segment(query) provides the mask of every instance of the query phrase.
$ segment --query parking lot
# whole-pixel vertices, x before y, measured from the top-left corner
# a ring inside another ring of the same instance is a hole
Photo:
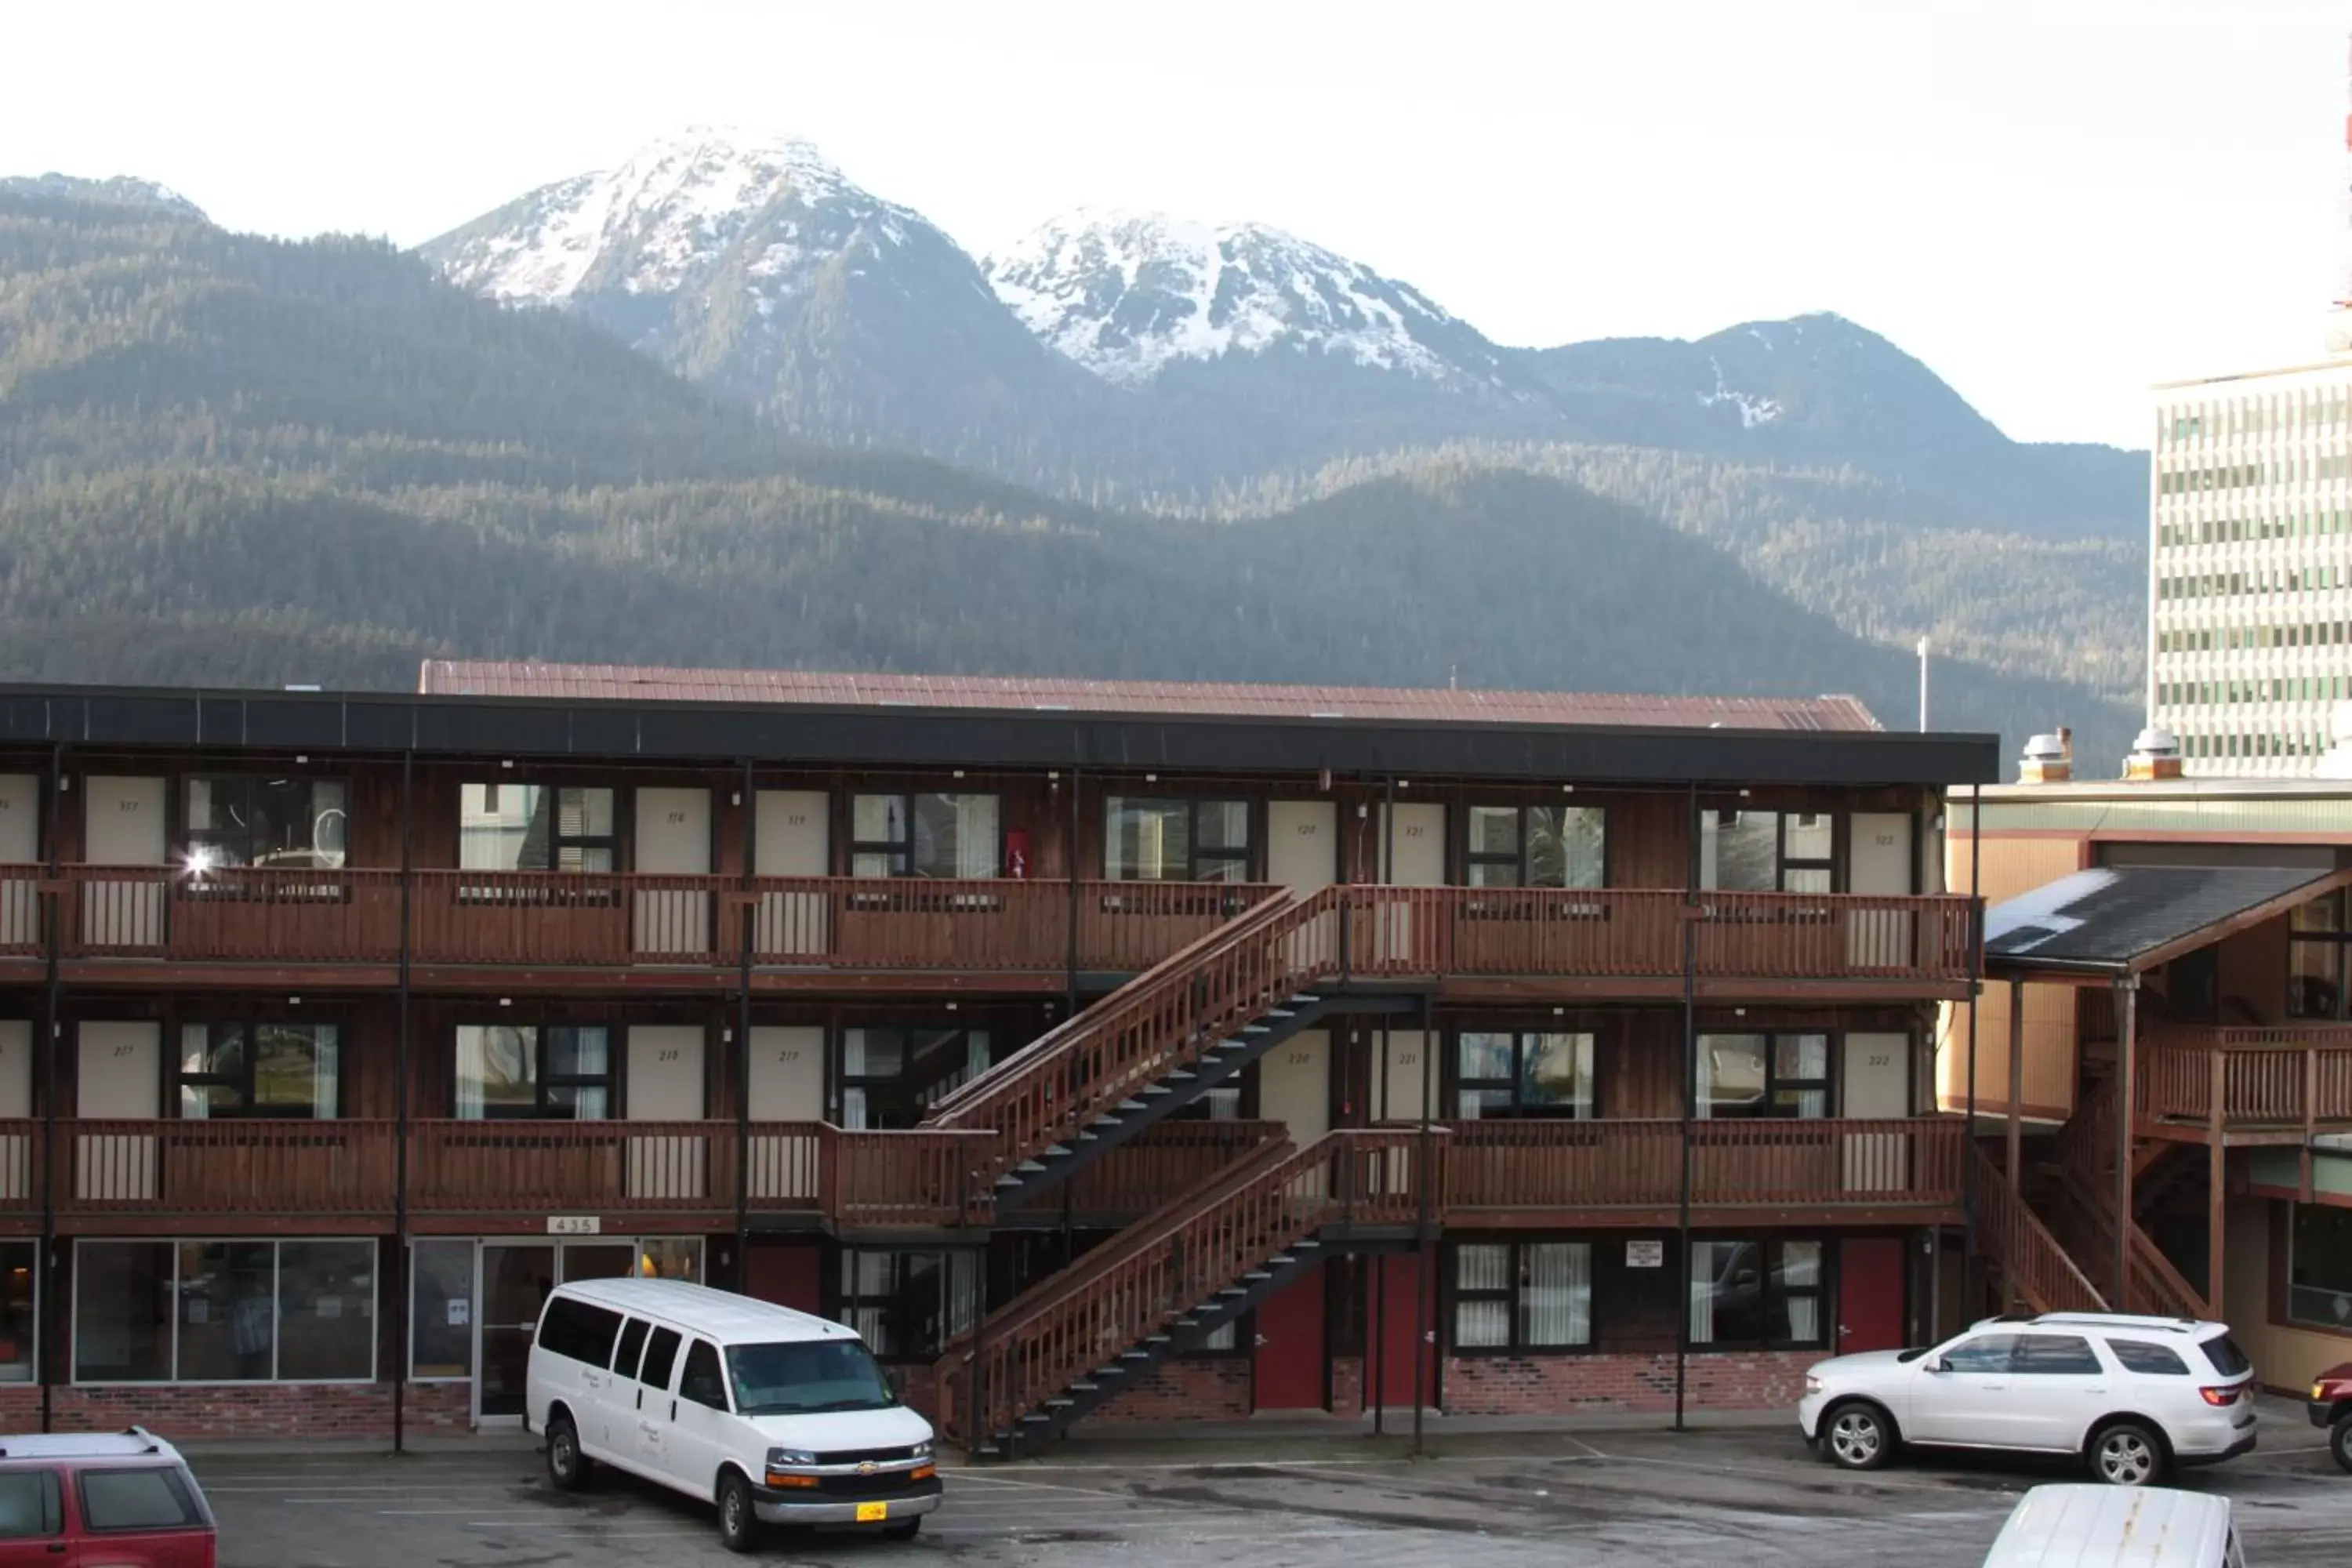
[[[1370,1452],[1361,1440],[1078,1446],[1037,1461],[950,1473],[947,1501],[911,1545],[843,1535],[773,1536],[762,1555],[793,1563],[1086,1565],[1109,1561],[1314,1565],[1656,1564],[1772,1563],[1977,1565],[2016,1496],[2039,1480],[2073,1479],[2073,1472],[1950,1458],[1905,1459],[1865,1478],[1840,1474],[1813,1458],[1789,1429],[1759,1428],[1675,1434],[1644,1426],[1582,1434],[1444,1436],[1438,1457],[1419,1461]],[[529,1447],[488,1443],[419,1455],[199,1453],[194,1462],[219,1514],[227,1568],[376,1568],[725,1563],[709,1510],[609,1474],[583,1496],[554,1494]],[[2341,1563],[2352,1529],[2352,1477],[2337,1471],[2294,1405],[2266,1401],[2263,1448],[2221,1468],[2187,1472],[2179,1484],[2232,1496],[2253,1563]]]

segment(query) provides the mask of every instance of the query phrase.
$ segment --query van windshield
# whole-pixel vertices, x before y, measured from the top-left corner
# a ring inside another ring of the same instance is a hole
[[[853,1338],[735,1345],[726,1351],[739,1415],[752,1415],[875,1410],[895,1406],[898,1401],[864,1344]]]

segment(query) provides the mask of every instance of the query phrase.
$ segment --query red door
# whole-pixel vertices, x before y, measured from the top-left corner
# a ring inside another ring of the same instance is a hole
[[[1415,1402],[1414,1354],[1418,1347],[1422,1361],[1421,1403],[1431,1409],[1438,1406],[1435,1345],[1437,1300],[1433,1275],[1423,1295],[1420,1344],[1416,1347],[1415,1285],[1421,1273],[1414,1255],[1380,1255],[1364,1259],[1374,1277],[1372,1338],[1375,1364],[1366,1368],[1366,1383],[1374,1402],[1386,1408],[1410,1410]]]
[[[1835,1353],[1903,1348],[1907,1341],[1905,1327],[1905,1244],[1899,1237],[1843,1239],[1839,1249],[1839,1312]]]
[[[1255,1310],[1255,1408],[1261,1410],[1303,1410],[1326,1407],[1326,1278],[1318,1263],[1263,1300]]]

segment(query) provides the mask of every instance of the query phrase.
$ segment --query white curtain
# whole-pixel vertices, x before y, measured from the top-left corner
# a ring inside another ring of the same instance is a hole
[[[1793,1342],[1808,1343],[1819,1341],[1821,1326],[1821,1300],[1818,1293],[1822,1282],[1822,1245],[1815,1241],[1791,1241],[1781,1244],[1779,1281],[1786,1292],[1789,1336]],[[1811,1292],[1798,1296],[1797,1291]]]
[[[845,1079],[866,1076],[868,1070],[866,1031],[860,1029],[850,1029],[844,1032],[842,1075]],[[863,1130],[866,1125],[866,1096],[864,1088],[845,1085],[842,1088],[841,1127],[846,1130]]]
[[[1519,1298],[1524,1343],[1531,1347],[1581,1346],[1591,1342],[1591,1249],[1590,1244],[1551,1243],[1526,1247],[1526,1280]]]
[[[1715,1340],[1715,1307],[1717,1281],[1721,1269],[1727,1264],[1738,1243],[1699,1241],[1691,1244],[1689,1288],[1689,1339],[1693,1344],[1712,1344]]]
[[[339,1112],[339,1029],[331,1026],[320,1026],[313,1028],[313,1117],[319,1119],[334,1119]]]
[[[1456,1315],[1454,1342],[1458,1347],[1502,1347],[1510,1344],[1510,1303],[1507,1297],[1485,1299],[1458,1298],[1455,1304]],[[1477,1244],[1456,1248],[1456,1288],[1459,1292],[1507,1292],[1512,1289],[1509,1247],[1498,1244]]]

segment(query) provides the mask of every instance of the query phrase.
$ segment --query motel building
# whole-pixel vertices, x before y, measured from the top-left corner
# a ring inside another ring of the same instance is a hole
[[[534,1318],[554,1282],[625,1273],[705,1280],[851,1323],[952,1437],[988,1450],[1093,1423],[1292,1412],[1498,1414],[1788,1405],[1822,1356],[1916,1342],[1953,1321],[1963,1273],[2042,1279],[1963,1218],[1999,1163],[1969,1149],[1938,1016],[1971,994],[1976,906],[1948,881],[1947,791],[1998,776],[1992,737],[1885,732],[1856,702],[677,671],[433,662],[415,694],[0,688],[0,1423],[14,1430],[152,1425],[172,1435],[400,1436],[517,1422]],[[2217,1179],[2232,1248],[2226,1279],[2183,1249],[2179,1275],[2226,1289],[2241,1318],[2327,1311],[2286,1259],[2347,1197],[2299,1100],[2292,1135],[2244,1146],[2235,1100],[2215,1114],[2208,1063],[2314,1053],[2344,999],[2336,874],[2316,863],[2270,934],[2236,931],[2202,973],[2181,953],[2142,991],[2146,1135],[2166,1152],[2138,1177],[2137,1219],[2161,1241]],[[2037,1159],[2080,1115],[2110,992],[2035,973],[2021,1123]],[[2011,874],[2001,821],[2039,805],[1989,794],[1986,885]],[[1981,1032],[1988,1082],[2003,1075],[1998,994]],[[2040,876],[2055,841],[2033,828],[2015,874]],[[2104,829],[2066,840],[2066,858],[2115,852]]]
[[[1953,886],[1984,889],[1987,989],[1976,1024],[1972,1087],[1968,1007],[1948,1011],[1937,1103],[1973,1121],[1990,1173],[1979,1193],[1974,1310],[2124,1310],[2228,1321],[2264,1385],[2292,1394],[2352,1353],[2352,703],[2342,703],[2316,778],[2182,778],[2179,742],[2168,731],[2147,731],[2116,779],[2082,778],[2063,731],[2029,745],[2019,783],[1953,794],[1948,854]]]

